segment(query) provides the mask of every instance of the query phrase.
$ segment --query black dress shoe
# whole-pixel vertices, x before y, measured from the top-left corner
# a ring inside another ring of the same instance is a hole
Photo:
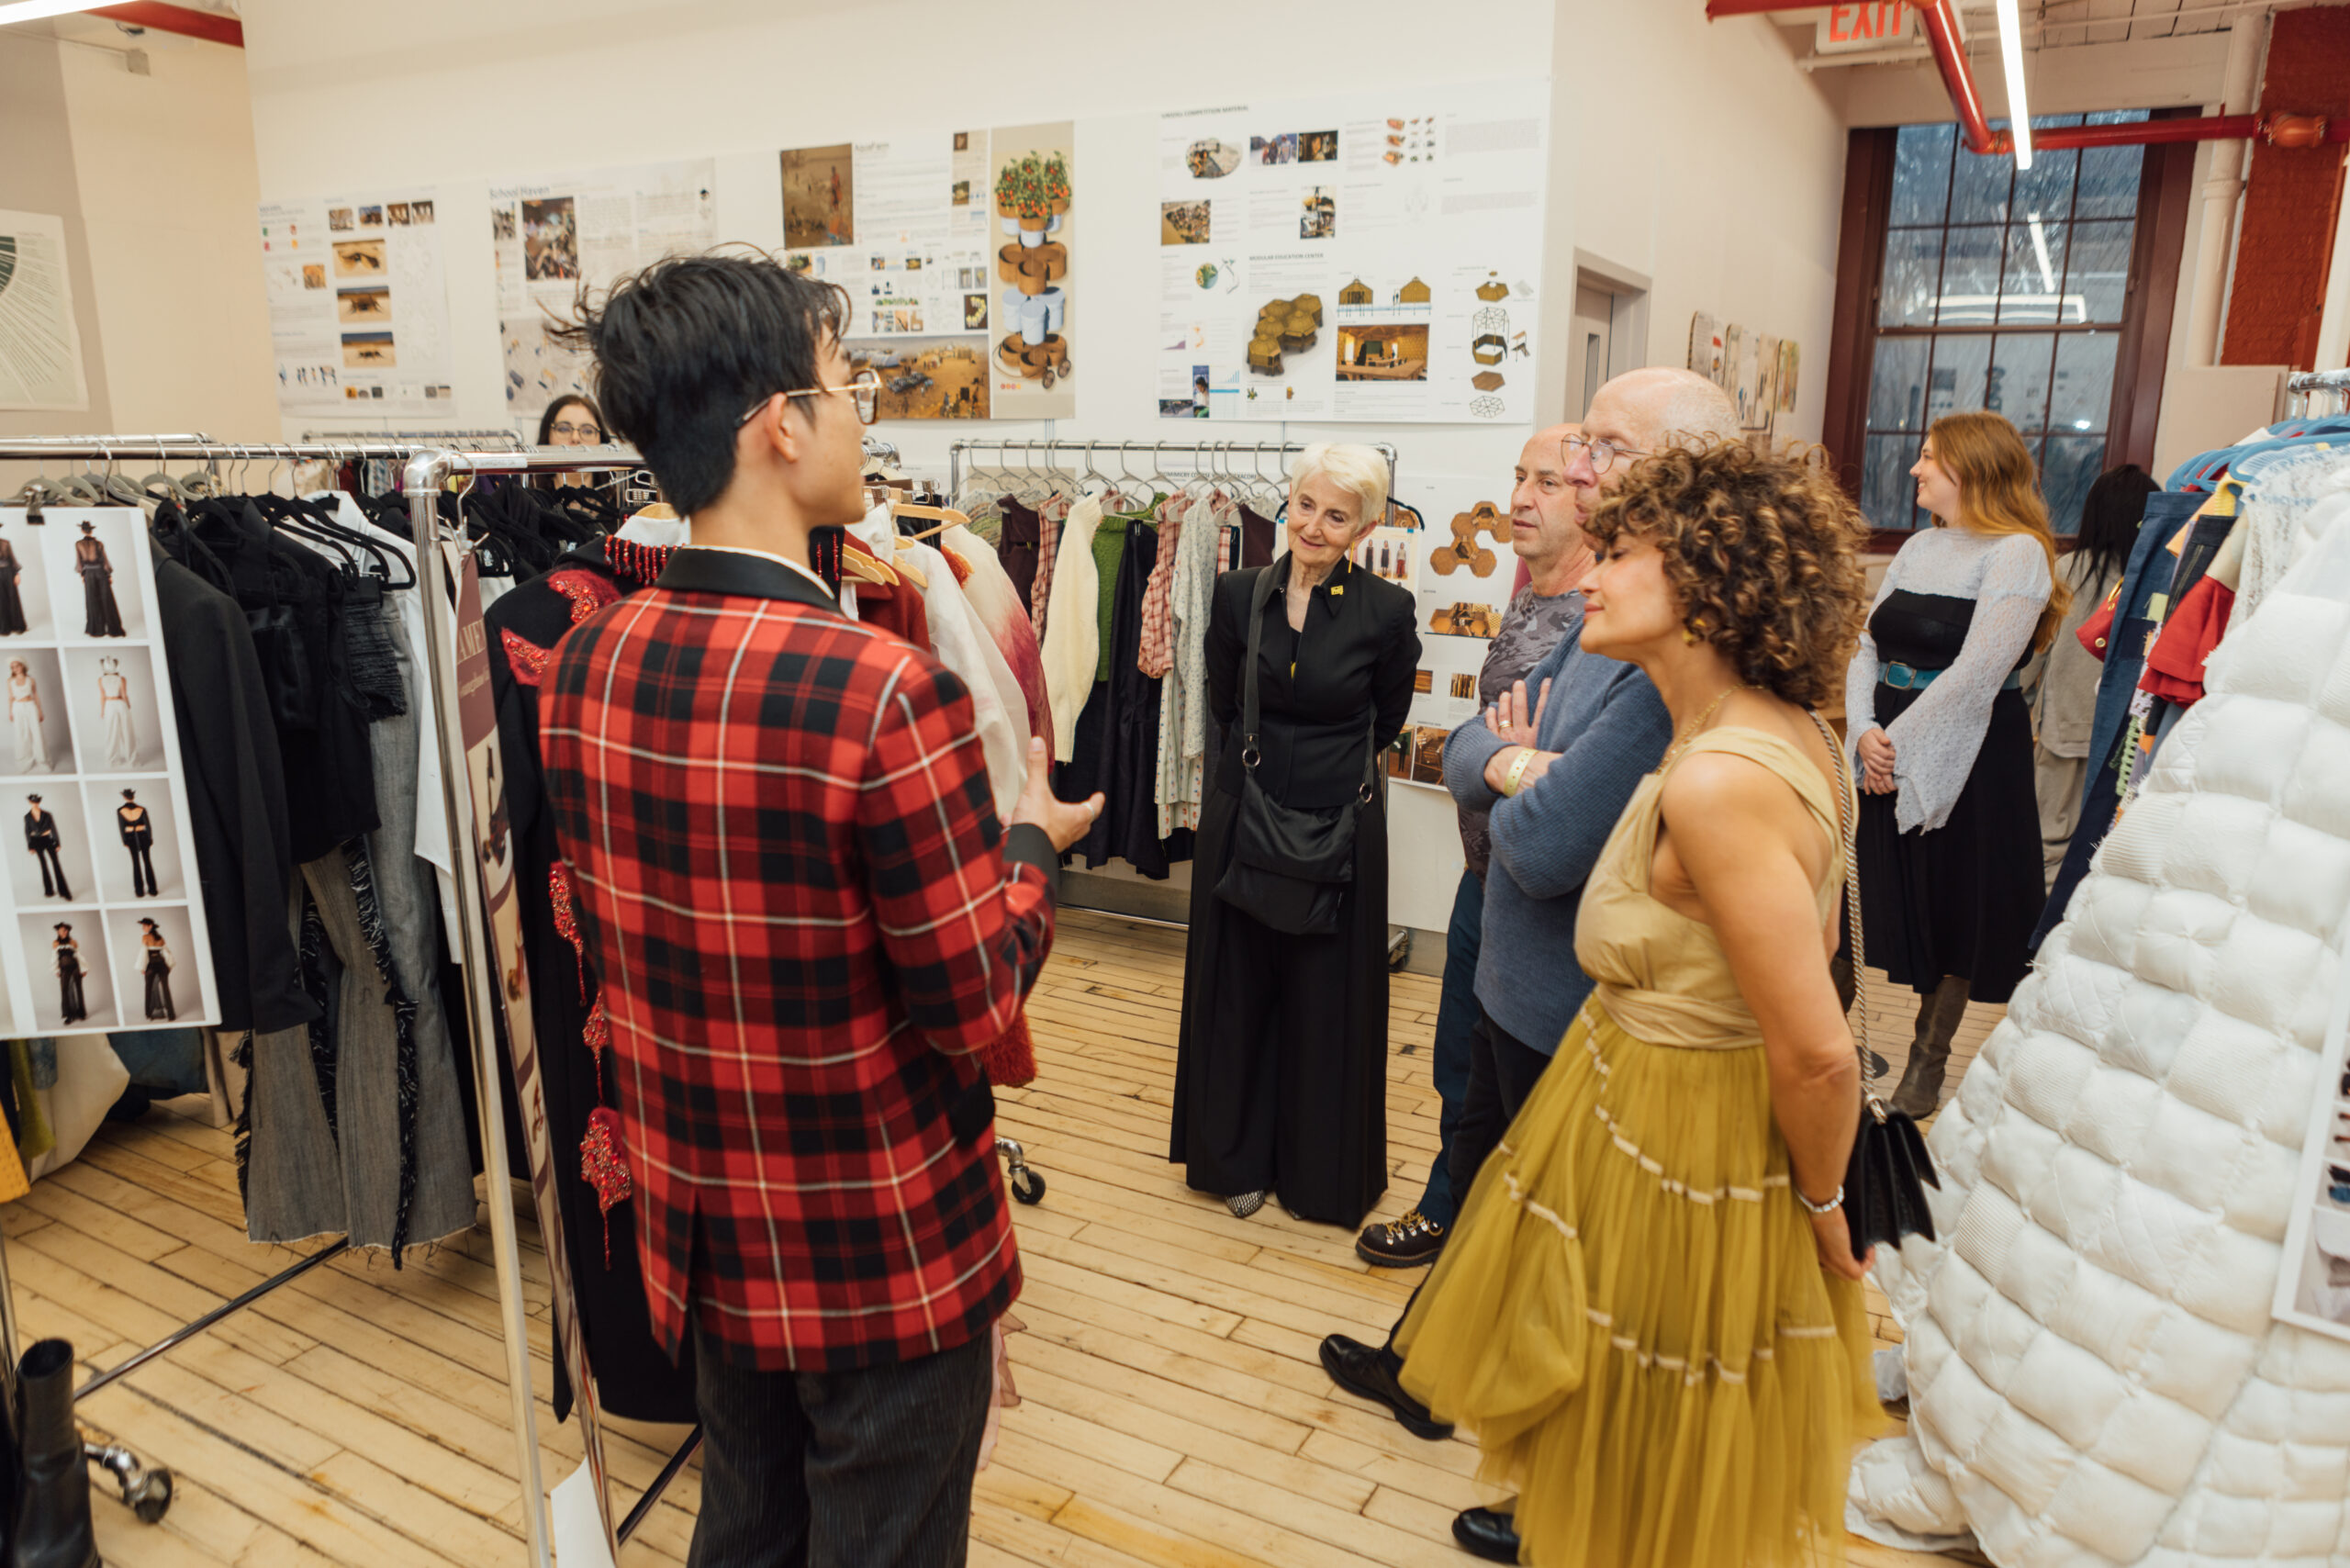
[[[1475,1506],[1456,1515],[1452,1529],[1456,1541],[1473,1555],[1491,1562],[1514,1564],[1519,1562],[1519,1539],[1514,1527],[1514,1515]]]
[[[1440,1254],[1448,1236],[1447,1228],[1427,1219],[1416,1207],[1394,1221],[1366,1226],[1355,1244],[1359,1256],[1374,1266],[1395,1268],[1416,1267],[1431,1262]]]
[[[1427,1407],[1403,1391],[1380,1348],[1367,1345],[1342,1335],[1326,1336],[1319,1347],[1320,1361],[1335,1382],[1347,1392],[1385,1406],[1411,1434],[1427,1440],[1444,1440],[1453,1436],[1453,1426],[1435,1420]]]

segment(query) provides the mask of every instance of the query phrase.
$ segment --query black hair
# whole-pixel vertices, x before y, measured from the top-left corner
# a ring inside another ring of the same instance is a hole
[[[2124,571],[2143,521],[2147,498],[2161,488],[2139,465],[2125,464],[2108,470],[2094,482],[2086,498],[2076,535],[2076,553],[2086,559],[2089,575],[2083,584],[2083,592],[2102,591]]]
[[[609,421],[607,431],[636,444],[675,510],[689,516],[715,501],[733,480],[738,424],[744,411],[777,393],[817,385],[817,357],[826,341],[838,341],[849,319],[849,298],[840,286],[794,273],[763,252],[673,256],[620,281],[598,305],[581,296],[575,324],[549,333],[557,342],[591,352]]]
[[[543,413],[539,427],[536,443],[542,446],[551,444],[554,424],[563,410],[575,406],[584,408],[588,418],[601,432],[604,429],[604,420],[595,402],[584,394],[574,393],[564,396],[552,402]]]

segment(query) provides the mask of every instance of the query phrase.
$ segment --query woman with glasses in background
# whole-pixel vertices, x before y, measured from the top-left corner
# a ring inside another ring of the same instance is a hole
[[[542,415],[537,438],[537,445],[591,446],[603,444],[606,439],[602,419],[596,404],[585,395],[570,393],[552,402]],[[557,486],[579,486],[589,482],[585,474],[553,475],[553,483]]]

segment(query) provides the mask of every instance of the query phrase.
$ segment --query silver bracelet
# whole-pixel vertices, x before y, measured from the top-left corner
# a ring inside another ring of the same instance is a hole
[[[1825,1203],[1816,1204],[1802,1192],[1801,1188],[1791,1181],[1790,1189],[1807,1211],[1815,1215],[1831,1213],[1841,1207],[1844,1199],[1844,1191],[1841,1183],[1831,1199]]]

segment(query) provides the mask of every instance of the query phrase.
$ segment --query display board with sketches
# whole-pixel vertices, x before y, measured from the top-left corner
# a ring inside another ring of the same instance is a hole
[[[56,215],[0,210],[0,411],[80,410],[88,408],[84,362],[73,308],[63,219]]]
[[[442,194],[434,187],[408,187],[260,204],[259,233],[281,410],[288,414],[387,415],[448,412],[453,408],[453,354],[450,330],[442,225],[451,217]]]
[[[488,218],[496,259],[500,342],[509,413],[534,420],[549,404],[570,393],[587,391],[588,355],[550,341],[548,329],[570,319],[582,286],[599,290],[666,255],[703,252],[716,245],[715,160],[702,159],[573,173],[490,185]]]
[[[1693,316],[1687,365],[1729,393],[1739,411],[1740,428],[1751,435],[1768,435],[1774,428],[1776,415],[1795,409],[1799,374],[1798,344],[1736,323],[1728,323],[1707,312],[1697,312]]]
[[[879,374],[881,420],[1062,418],[1074,415],[1069,313],[1074,182],[1074,127],[1066,123],[1004,129],[975,129],[787,150],[779,157],[786,264],[844,287],[853,313],[848,344],[853,364]]]
[[[169,674],[153,604],[154,570],[144,515],[136,508],[46,509],[36,524],[23,508],[0,508],[0,693],[6,696],[8,722],[0,739],[0,800],[22,828],[7,836],[0,891],[0,1037],[203,1025],[219,1019]]]
[[[1540,275],[1549,84],[1539,80],[1365,92],[1164,115],[1160,120],[1160,292],[1159,414],[1170,418],[1416,422],[1528,421],[1533,416],[1537,356],[1535,283]]]

